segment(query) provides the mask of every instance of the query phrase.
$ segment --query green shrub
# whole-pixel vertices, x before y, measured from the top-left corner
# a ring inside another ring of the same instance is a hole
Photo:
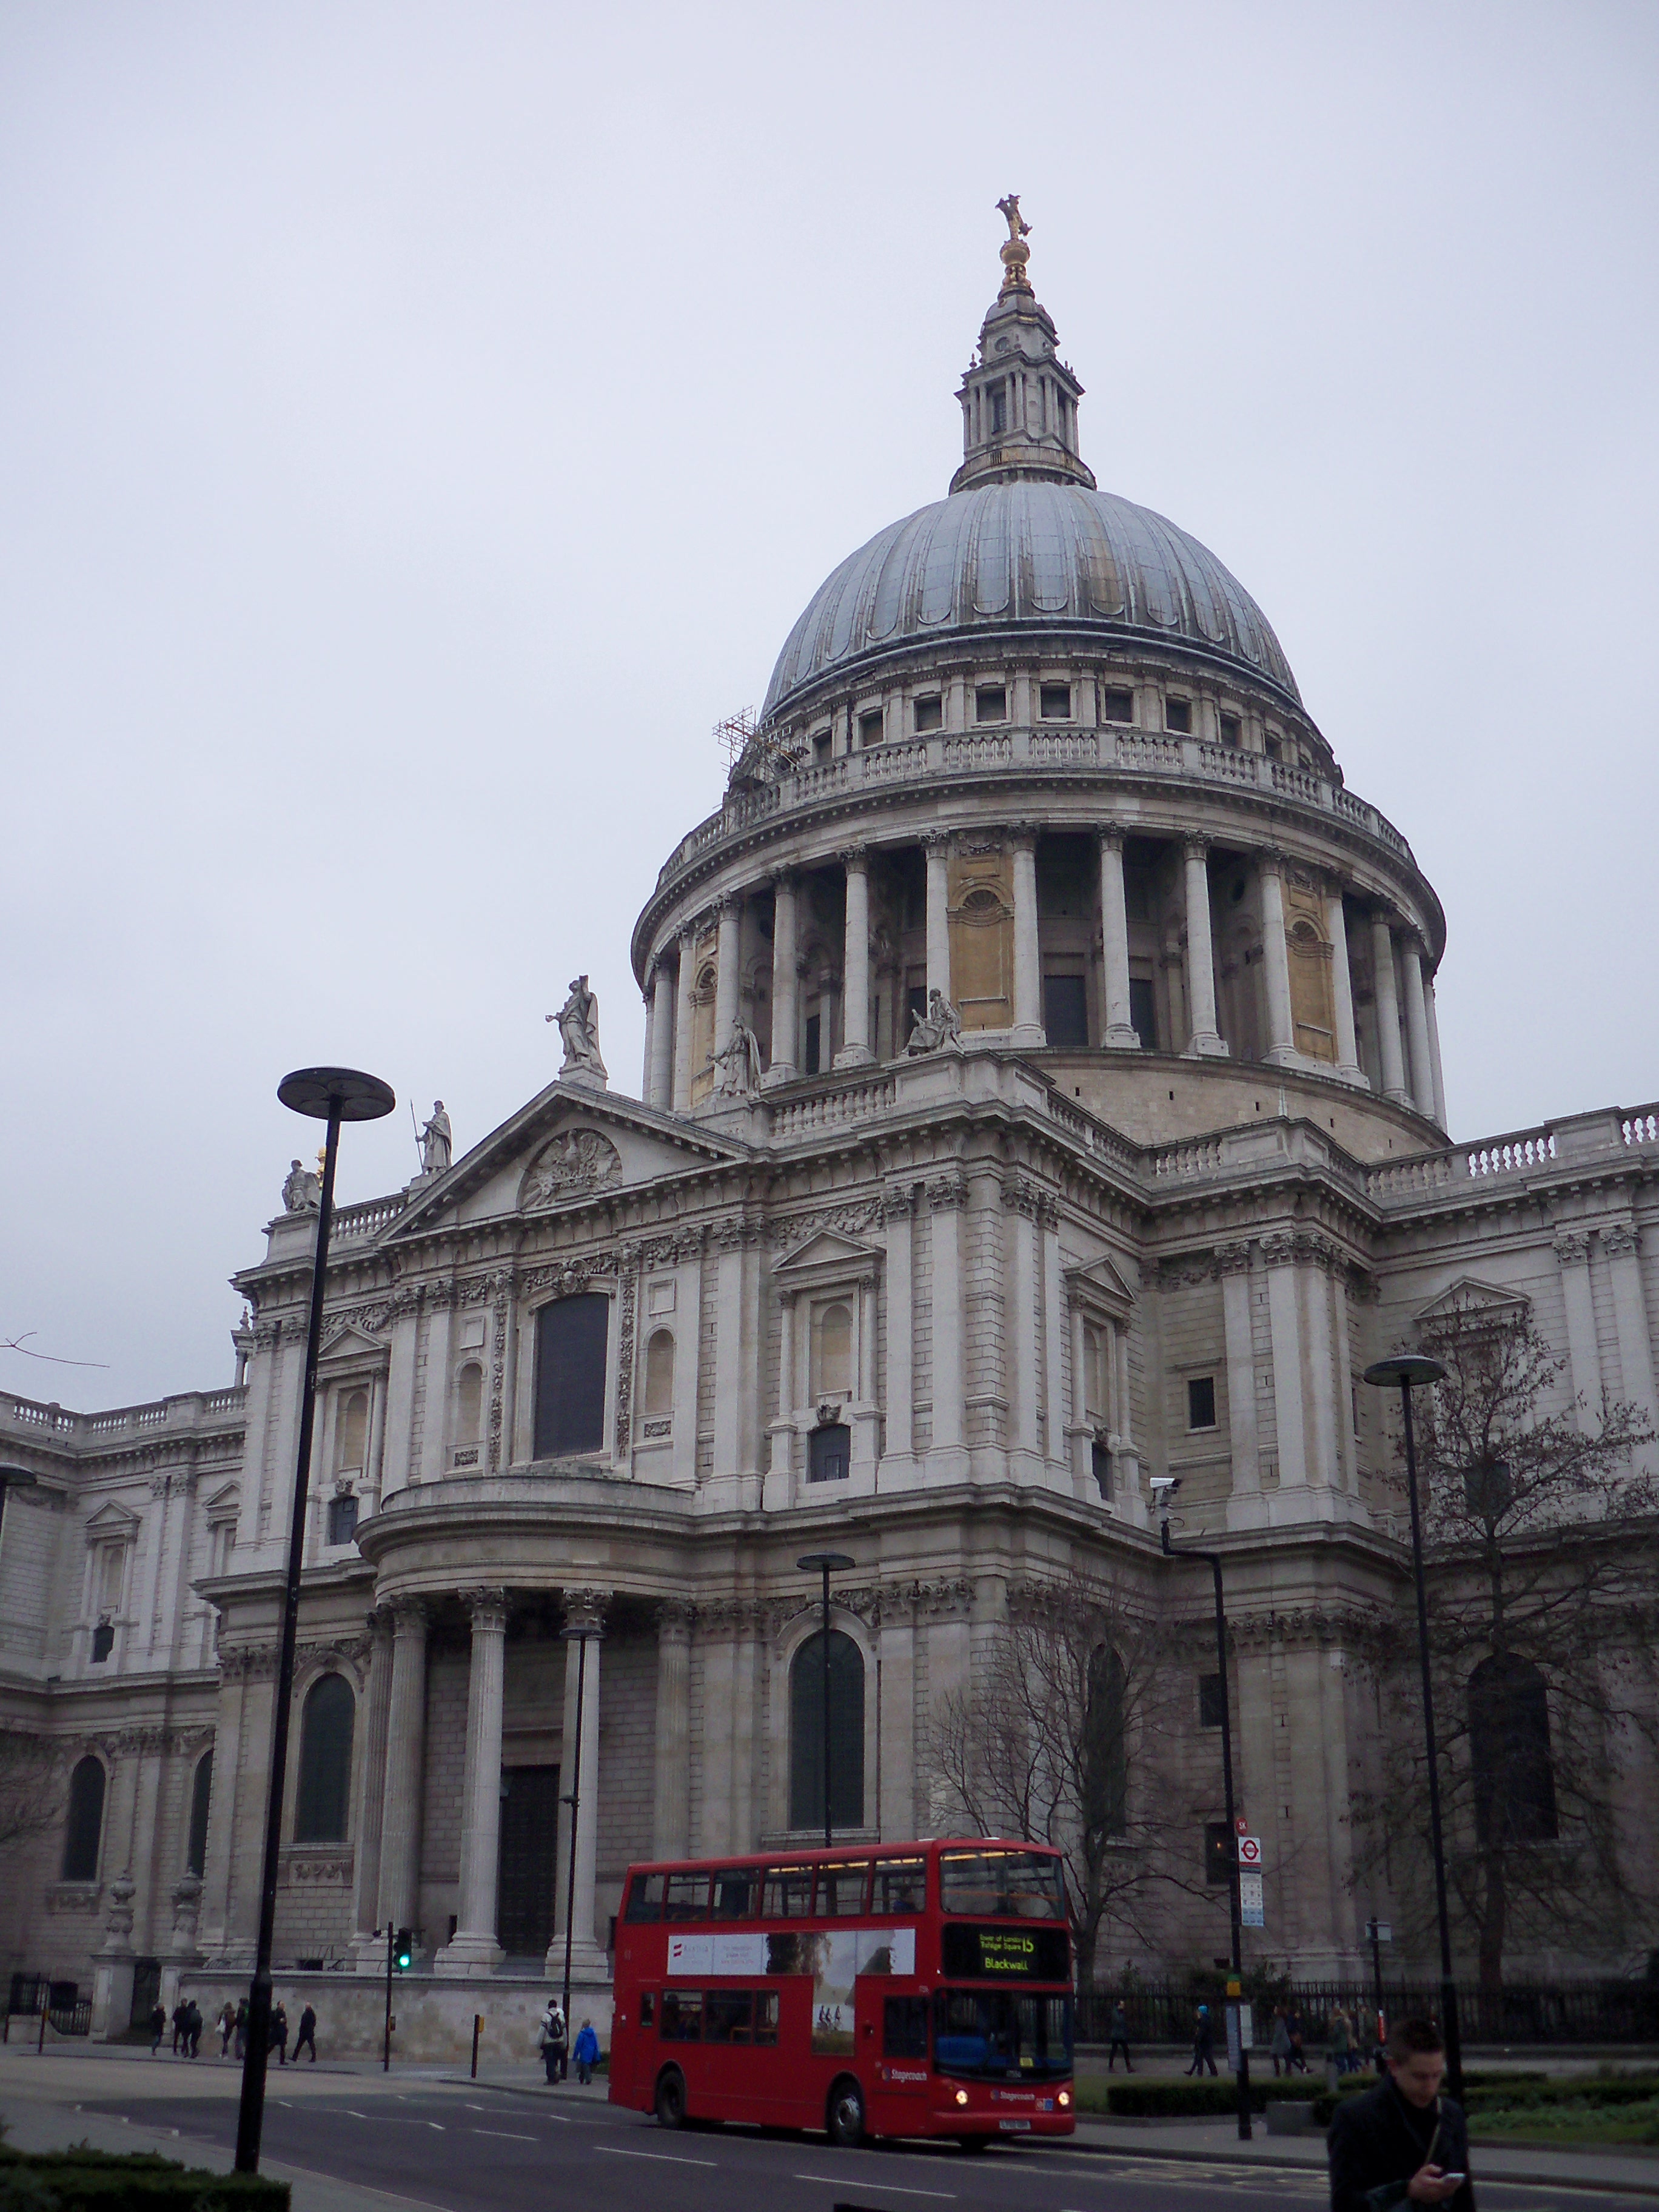
[[[64,2151],[27,2154],[0,2145],[0,2212],[289,2212],[289,2185],[258,2176],[190,2169],[153,2153],[120,2154],[99,2151],[84,2143]]]
[[[1103,2105],[1091,2106],[1118,2118],[1224,2117],[1237,2112],[1237,2091],[1231,2077],[1107,2081]],[[1251,2089],[1252,2110],[1261,2112],[1268,2101],[1288,2099],[1305,2102],[1314,2099],[1316,2077],[1252,2078]]]

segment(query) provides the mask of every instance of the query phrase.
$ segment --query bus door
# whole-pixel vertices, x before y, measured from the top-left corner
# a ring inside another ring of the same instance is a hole
[[[891,1980],[880,1977],[861,1978],[858,1993],[859,2070],[866,2090],[871,2131],[880,2136],[915,2136],[929,2132],[929,2000],[926,1993],[893,1993]]]

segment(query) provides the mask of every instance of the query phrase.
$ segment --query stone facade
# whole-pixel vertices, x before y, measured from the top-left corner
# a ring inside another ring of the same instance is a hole
[[[336,1218],[331,1247],[276,1942],[278,1970],[350,2039],[374,2041],[375,1993],[388,1921],[416,1929],[421,1973],[398,1999],[408,2050],[457,2050],[475,2008],[523,2037],[569,1942],[582,2006],[604,2017],[608,1933],[630,1859],[805,1841],[791,1789],[790,1668],[818,1617],[795,1559],[825,1540],[857,1556],[834,1613],[864,1667],[862,1816],[853,1833],[902,1838],[951,1819],[927,1749],[939,1699],[975,1678],[1018,1586],[1080,1566],[1158,1573],[1150,1480],[1179,1474],[1185,1519],[1224,1547],[1238,1656],[1239,1788],[1266,1850],[1270,1953],[1310,1972],[1355,1969],[1372,1895],[1352,1886],[1353,1796],[1374,1771],[1378,1722],[1351,1651],[1355,1620],[1408,1603],[1393,1434],[1358,1375],[1460,1283],[1529,1304],[1593,1417],[1605,1394],[1655,1410],[1659,1111],[1614,1109],[1474,1144],[1449,1141],[1432,989],[1444,921],[1402,836],[1346,787],[1259,609],[1194,540],[1101,493],[1076,455],[1078,386],[1020,269],[1012,269],[966,380],[959,488],[842,564],[792,635],[722,806],[669,857],[633,939],[648,1022],[641,1100],[574,1068],[445,1170]],[[252,1960],[278,1620],[316,1214],[282,1213],[239,1283],[250,1304],[235,1389],[94,1417],[0,1399],[6,1456],[39,1478],[8,1499],[0,1554],[0,1705],[7,1722],[105,1770],[95,1866],[68,1880],[60,1828],[17,1847],[0,1892],[5,1963],[100,1985],[105,2029],[161,1968],[216,2000]],[[1215,1907],[1174,1888],[1146,1919],[1146,1957],[1173,1962],[1217,1949]],[[930,990],[959,1014],[961,1033],[906,1050]],[[349,1741],[307,1717],[327,1676],[348,1686]],[[1194,1709],[1188,1763],[1200,1783],[1214,1761]],[[198,1762],[211,1751],[210,1809],[192,1825]]]

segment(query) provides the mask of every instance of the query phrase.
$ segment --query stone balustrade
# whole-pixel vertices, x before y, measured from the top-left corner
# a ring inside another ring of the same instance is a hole
[[[145,1404],[91,1413],[77,1413],[9,1395],[0,1395],[0,1432],[82,1451],[100,1451],[127,1439],[149,1439],[156,1434],[178,1435],[209,1427],[218,1429],[240,1422],[246,1394],[245,1385],[212,1393],[186,1393]]]
[[[330,1235],[331,1243],[371,1236],[396,1218],[405,1210],[409,1201],[405,1192],[345,1207],[337,1207],[331,1216]]]

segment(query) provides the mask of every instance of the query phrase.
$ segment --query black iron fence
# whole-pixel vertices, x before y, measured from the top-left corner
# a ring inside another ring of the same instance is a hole
[[[48,2024],[60,2035],[87,2036],[91,2033],[92,1999],[80,1996],[76,1982],[55,1979],[44,1975],[14,1972],[11,1978],[5,2025],[6,2037],[9,2040],[11,2018],[20,2014],[37,2021],[44,2011]]]
[[[1499,1992],[1458,1984],[1459,2023],[1466,2043],[1497,2045],[1585,2045],[1659,2042],[1659,1981],[1607,1980],[1592,1982],[1508,1985]],[[1218,1976],[1183,1984],[1139,1981],[1118,1988],[1099,1989],[1078,1999],[1077,2034],[1079,2043],[1106,2045],[1115,2007],[1123,2004],[1132,2041],[1181,2044],[1191,2039],[1197,2005],[1208,2002],[1213,2012],[1222,2001],[1222,1981]],[[1340,2008],[1352,2020],[1362,2049],[1371,2037],[1376,1999],[1373,1983],[1346,1980],[1249,1989],[1259,2045],[1268,2042],[1274,2005],[1283,2002],[1298,2017],[1305,2045],[1322,2045],[1328,2038],[1332,2016]],[[1409,2013],[1435,2014],[1438,2007],[1437,1981],[1384,1981],[1382,2002],[1391,2020]]]

